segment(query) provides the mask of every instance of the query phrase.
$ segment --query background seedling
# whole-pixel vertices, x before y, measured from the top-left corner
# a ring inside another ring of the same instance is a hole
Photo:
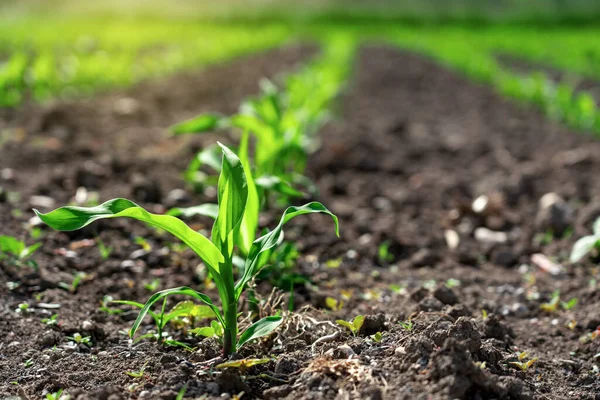
[[[80,333],[76,333],[72,336],[66,338],[68,339],[74,343],[79,344],[83,344],[89,347],[93,346],[92,345],[91,337],[87,336],[83,337]]]
[[[41,322],[47,325],[51,326],[58,325],[58,314],[54,314],[48,318],[45,318],[41,320]]]
[[[62,397],[63,389],[59,389],[57,392],[51,393],[46,394],[45,398],[48,400],[61,400]]]
[[[600,218],[597,218],[593,225],[593,231],[592,235],[581,237],[574,245],[570,256],[570,260],[573,264],[579,261],[584,257],[591,252],[600,250]]]
[[[364,323],[364,321],[365,317],[361,315],[358,315],[351,321],[340,320],[336,320],[336,323],[341,326],[345,327],[355,336],[357,335]]]
[[[5,235],[0,235],[0,261],[4,260],[17,266],[28,266],[37,270],[37,264],[32,260],[28,260],[41,245],[41,243],[37,243],[30,246],[26,246],[25,242],[19,240],[14,237]]]
[[[136,378],[140,378],[144,377],[145,373],[145,369],[148,363],[147,361],[139,370],[135,371],[127,371],[125,372],[128,376],[138,379]]]
[[[518,361],[508,363],[514,366],[521,370],[521,371],[525,372],[539,359],[537,358],[538,357],[527,360],[529,354],[526,352],[522,352],[518,354]]]
[[[107,260],[110,256],[114,250],[112,246],[106,246],[104,242],[99,238],[98,237],[97,242],[98,247],[102,260]]]
[[[410,332],[411,331],[413,330],[414,324],[411,320],[407,320],[405,321],[399,321],[400,326],[405,330]]]
[[[99,219],[121,217],[127,217],[137,219],[171,233],[180,239],[199,255],[204,262],[217,288],[221,303],[220,310],[209,297],[188,287],[183,287],[164,290],[151,296],[141,310],[129,334],[134,336],[143,320],[154,304],[162,300],[164,309],[164,300],[170,295],[184,295],[193,297],[210,307],[224,331],[223,346],[224,355],[228,355],[235,351],[248,341],[270,334],[283,321],[280,316],[265,317],[251,325],[238,337],[238,302],[247,285],[265,265],[267,257],[283,240],[283,226],[290,220],[299,215],[315,213],[323,213],[332,217],[338,233],[338,219],[320,203],[314,202],[298,207],[287,207],[277,227],[251,243],[247,241],[255,235],[248,230],[258,218],[258,209],[248,204],[250,199],[244,166],[238,157],[226,147],[221,145],[223,154],[222,166],[218,190],[219,212],[212,229],[212,240],[191,229],[180,220],[172,216],[152,214],[127,199],[115,199],[104,203],[96,207],[63,207],[46,214],[35,212],[43,221],[55,229],[64,230],[72,230],[79,229]],[[234,249],[243,246],[249,249],[247,255],[242,276],[235,283],[233,263]]]

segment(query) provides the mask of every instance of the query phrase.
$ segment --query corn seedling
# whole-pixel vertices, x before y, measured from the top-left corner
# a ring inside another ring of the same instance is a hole
[[[37,265],[34,261],[29,259],[41,245],[41,243],[37,243],[30,246],[26,246],[25,242],[19,240],[14,237],[5,235],[0,235],[0,261],[5,261],[16,266],[28,266],[34,269],[37,269]]]
[[[575,263],[579,261],[589,253],[595,250],[596,252],[600,251],[600,217],[594,222],[593,229],[593,234],[591,235],[585,236],[577,240],[573,247],[570,257],[570,262]]]
[[[78,273],[74,274],[72,283],[70,285],[64,282],[60,282],[58,285],[59,287],[68,291],[72,294],[76,292],[79,286],[82,282],[83,280],[87,278],[87,274],[83,272],[76,272]]]
[[[182,287],[164,290],[156,293],[145,303],[130,331],[130,336],[133,337],[154,304],[173,295],[184,295],[193,297],[210,307],[224,331],[223,344],[223,353],[228,356],[249,341],[269,334],[279,326],[282,321],[281,316],[268,316],[254,323],[238,336],[238,306],[240,298],[249,283],[264,266],[273,249],[283,242],[283,226],[294,217],[305,214],[323,213],[332,217],[338,234],[338,225],[337,218],[319,202],[313,202],[297,207],[288,207],[275,228],[252,242],[255,232],[251,231],[258,219],[256,200],[250,198],[244,167],[239,157],[226,147],[221,145],[223,155],[221,171],[218,184],[218,215],[213,226],[211,240],[190,228],[180,220],[172,216],[153,214],[127,199],[114,199],[95,207],[63,207],[45,214],[35,211],[42,221],[56,229],[66,231],[79,229],[97,220],[107,218],[126,217],[136,219],[164,230],[174,235],[194,250],[203,261],[216,285],[221,302],[219,309],[208,296],[188,287]],[[241,277],[235,282],[234,277],[233,258],[235,247],[246,247],[248,251]]]
[[[110,256],[114,250],[112,246],[108,246],[99,238],[98,237],[97,242],[98,247],[102,260],[107,260]]]
[[[147,290],[151,292],[155,292],[158,288],[160,286],[161,280],[157,278],[155,278],[150,282],[145,284],[144,287]]]
[[[356,336],[360,330],[364,323],[365,316],[361,315],[357,315],[352,321],[339,320],[335,320],[337,324],[346,328],[351,332],[353,336]]]

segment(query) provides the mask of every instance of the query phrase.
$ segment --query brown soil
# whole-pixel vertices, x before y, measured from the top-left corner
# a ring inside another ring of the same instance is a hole
[[[171,239],[133,221],[110,221],[70,235],[43,230],[43,247],[34,256],[40,272],[2,264],[1,282],[20,282],[17,288],[0,287],[0,396],[20,393],[35,398],[63,387],[75,399],[174,398],[181,387],[187,385],[186,397],[230,398],[243,391],[245,398],[469,399],[598,398],[600,338],[581,341],[600,325],[600,293],[594,284],[598,274],[591,260],[574,267],[565,262],[574,240],[591,231],[591,223],[600,213],[600,184],[593,174],[600,166],[600,143],[550,123],[536,112],[518,109],[492,92],[417,56],[390,48],[368,47],[360,52],[352,85],[344,99],[340,119],[323,129],[323,148],[311,158],[308,173],[320,187],[320,200],[341,217],[342,239],[334,238],[330,221],[322,217],[299,219],[286,231],[288,240],[298,240],[302,253],[296,269],[310,278],[313,284],[295,288],[295,311],[275,336],[245,349],[239,357],[272,357],[276,360],[244,372],[213,370],[209,361],[219,355],[216,343],[173,332],[174,337],[198,348],[193,352],[144,341],[132,346],[122,331],[130,328],[135,310],[111,316],[98,309],[104,295],[145,302],[150,293],[143,285],[159,277],[159,289],[182,285],[200,286],[194,255],[168,246]],[[102,200],[117,196],[133,197],[156,212],[172,204],[168,191],[184,186],[179,174],[195,149],[217,136],[169,139],[165,126],[205,110],[228,112],[236,108],[241,98],[256,91],[259,78],[289,68],[308,53],[306,49],[293,48],[258,55],[201,73],[138,86],[127,93],[89,101],[18,110],[3,121],[13,135],[0,150],[1,168],[14,168],[15,181],[2,181],[2,186],[22,194],[20,204],[0,203],[0,233],[26,238],[31,195],[49,195],[59,206],[72,198],[78,185],[99,191]],[[539,308],[559,288],[562,300],[579,299],[575,308],[548,313]],[[368,316],[357,338],[329,322],[361,314]],[[533,265],[531,255],[541,252],[565,267],[556,276]],[[524,373],[511,364],[522,350],[539,359]],[[58,327],[39,322],[48,312],[43,303],[60,304]],[[115,249],[106,261],[86,239],[98,237]],[[88,274],[74,294],[60,288],[59,282],[70,283],[76,270]],[[92,337],[93,346],[65,347],[75,332]],[[538,200],[551,191],[559,195],[551,207],[540,211]],[[345,298],[340,311],[327,310],[326,297]],[[214,200],[214,194],[190,195],[184,205]],[[460,240],[456,249],[449,249],[444,232],[453,230]],[[493,230],[503,243],[482,242],[486,232],[477,228]],[[144,254],[132,238],[145,237],[153,249]],[[123,97],[136,99],[131,113],[124,101],[115,109],[115,101]],[[487,195],[487,205],[473,212],[473,200]],[[125,373],[145,366],[144,378],[132,378]],[[14,312],[23,301],[34,309],[28,314]],[[389,245],[388,257],[381,259],[378,250],[382,242]],[[258,286],[265,300],[271,289],[266,281]],[[277,213],[265,215],[264,223],[271,223]],[[380,344],[369,336],[382,331]],[[412,330],[398,323],[412,319]],[[22,216],[10,213],[15,207],[25,212]],[[332,334],[332,340],[314,342]]]

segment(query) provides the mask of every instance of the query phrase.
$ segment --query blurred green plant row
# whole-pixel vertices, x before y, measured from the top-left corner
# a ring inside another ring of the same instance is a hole
[[[600,87],[600,43],[597,39],[599,31],[591,28],[575,29],[560,28],[553,30],[541,30],[518,27],[496,27],[481,29],[470,29],[454,27],[427,30],[397,29],[387,34],[395,44],[424,54],[467,75],[473,80],[493,86],[499,93],[525,104],[534,104],[549,116],[572,127],[600,135],[600,111],[596,99],[589,92],[575,89],[582,79],[598,80]],[[501,57],[509,55],[526,66],[520,70],[508,62],[503,62]],[[564,77],[560,80],[553,75],[559,73]]]
[[[11,23],[4,21],[0,24],[0,107],[16,106],[29,99],[39,102],[55,97],[71,97],[77,95],[88,95],[103,89],[126,86],[144,79],[164,75],[174,71],[226,60],[242,54],[254,52],[279,45],[289,36],[289,29],[281,25],[249,26],[158,20],[154,21],[94,19],[36,19],[19,20]]]

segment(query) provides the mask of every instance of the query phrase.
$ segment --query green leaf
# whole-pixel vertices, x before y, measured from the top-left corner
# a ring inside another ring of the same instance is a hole
[[[290,183],[276,176],[272,175],[264,175],[256,179],[256,185],[260,187],[265,190],[271,190],[286,196],[295,197],[306,197],[306,194],[293,188]]]
[[[235,284],[236,298],[237,302],[245,286],[260,270],[264,266],[260,261],[265,259],[261,255],[279,245],[283,240],[283,226],[290,220],[299,215],[318,213],[323,213],[329,215],[334,220],[336,235],[339,235],[339,226],[337,217],[319,202],[313,202],[297,207],[293,206],[287,208],[284,212],[277,226],[270,232],[259,238],[253,243],[247,258],[243,275],[241,279]]]
[[[227,361],[216,366],[217,369],[232,368],[245,369],[254,366],[271,362],[273,360],[269,358],[265,358],[261,359],[247,359],[235,360]]]
[[[238,341],[237,345],[237,349],[239,349],[247,342],[251,340],[259,338],[267,335],[273,332],[282,322],[283,318],[279,316],[268,316],[256,322],[249,327],[243,332]]]
[[[244,215],[248,194],[248,188],[246,180],[244,168],[239,158],[230,150],[219,142],[223,152],[222,170],[219,178],[218,191],[218,199],[219,209],[218,216],[213,226],[212,233],[212,241],[214,244],[229,261],[233,255],[234,238]]]
[[[175,295],[187,295],[201,301],[210,307],[216,317],[219,321],[223,320],[219,310],[212,302],[212,300],[207,296],[188,287],[179,287],[177,288],[167,289],[156,293],[149,298],[140,311],[130,331],[130,337],[134,337],[134,336],[145,316],[145,315],[151,311],[150,309],[154,304],[168,296]]]
[[[574,245],[570,257],[570,262],[575,263],[579,261],[587,254],[597,245],[600,240],[595,236],[587,236],[580,238]]]
[[[248,186],[248,195],[244,215],[239,230],[237,242],[242,253],[247,255],[256,236],[256,231],[258,227],[258,221],[260,208],[258,192],[253,177],[248,154],[249,140],[249,135],[247,131],[244,131],[241,138],[239,149],[239,156],[245,172],[246,181]]]
[[[355,329],[353,324],[347,321],[339,319],[340,320],[336,320],[336,323],[341,326],[345,327],[350,330],[350,332],[354,333]]]
[[[35,213],[39,216],[41,220],[53,228],[62,231],[70,231],[82,228],[97,220],[107,218],[126,217],[136,219],[169,232],[181,240],[199,255],[205,263],[214,277],[219,274],[219,265],[224,259],[220,251],[209,239],[190,228],[182,221],[172,216],[152,214],[128,199],[117,198],[106,202],[96,207],[80,207],[72,206],[62,207],[48,213],[43,214],[34,209]]]
[[[25,248],[19,255],[20,258],[26,258],[30,256],[41,247],[42,243],[37,243],[30,246],[26,247]]]
[[[596,219],[593,225],[593,231],[594,235],[598,237],[600,240],[600,217]]]
[[[196,133],[202,133],[212,131],[221,128],[224,124],[223,119],[225,118],[220,115],[216,114],[207,113],[183,122],[173,125],[170,129],[173,134],[178,135]]]
[[[189,218],[197,215],[211,217],[209,218],[216,219],[217,217],[219,208],[217,204],[209,204],[205,204],[184,208],[178,207],[172,208],[167,211],[166,215],[177,217]]]
[[[190,330],[190,332],[198,336],[209,337],[213,337],[216,335],[215,330],[211,327],[201,327]]]
[[[25,249],[26,248],[25,243],[11,236],[3,235],[0,238],[0,252],[5,253],[9,253],[15,256],[20,256]]]
[[[356,332],[358,332],[360,330],[364,323],[365,318],[363,315],[359,315],[355,317],[352,323]]]

